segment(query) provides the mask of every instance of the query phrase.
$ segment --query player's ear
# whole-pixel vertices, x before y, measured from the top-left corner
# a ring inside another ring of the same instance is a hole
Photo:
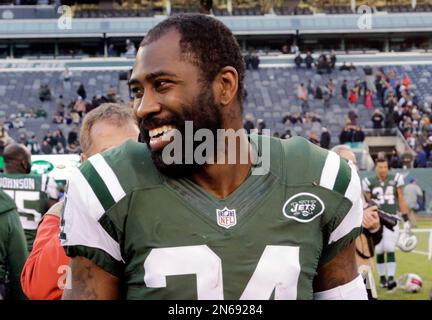
[[[215,80],[216,93],[215,96],[218,102],[225,106],[229,104],[236,98],[238,90],[238,74],[236,69],[230,66],[225,66],[227,67],[222,68]]]
[[[22,168],[23,168],[25,173],[27,173],[27,174],[31,172],[31,164],[26,160],[22,160],[21,163]]]

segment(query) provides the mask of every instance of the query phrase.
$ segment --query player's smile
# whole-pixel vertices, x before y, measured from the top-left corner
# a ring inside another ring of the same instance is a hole
[[[176,127],[172,125],[163,125],[150,130],[149,131],[149,135],[150,139],[149,142],[149,146],[153,152],[154,151],[155,151],[163,149],[171,140],[174,136]]]
[[[182,131],[182,123],[184,123],[184,116],[179,114],[175,114],[172,112],[163,112],[163,116],[161,117],[150,116],[142,119],[140,125],[140,130],[142,134],[143,141],[148,145],[149,149],[153,152],[161,151],[168,144],[172,141],[176,130]]]

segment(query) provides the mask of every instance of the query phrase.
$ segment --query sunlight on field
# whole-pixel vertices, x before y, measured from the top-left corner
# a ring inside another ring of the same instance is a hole
[[[397,263],[396,280],[404,273],[414,273],[420,276],[423,281],[423,289],[418,293],[407,293],[399,289],[393,292],[389,292],[385,289],[377,288],[378,292],[378,298],[382,300],[428,300],[430,291],[432,290],[432,260],[428,260],[428,255],[427,257],[428,249],[429,233],[416,233],[418,239],[418,243],[414,252],[406,253],[400,251],[396,251],[396,259]],[[432,229],[432,219],[428,220],[419,221],[417,227],[421,229]],[[376,283],[379,287],[379,278],[375,268],[374,274]]]

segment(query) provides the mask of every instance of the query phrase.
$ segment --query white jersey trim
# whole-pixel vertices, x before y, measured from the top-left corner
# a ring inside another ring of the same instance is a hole
[[[320,179],[320,186],[332,190],[334,186],[339,170],[340,164],[340,158],[335,152],[329,151],[322,171]]]
[[[325,291],[313,293],[314,300],[368,300],[367,291],[362,276],[358,275],[355,279],[345,284]]]
[[[42,174],[41,177],[41,191],[45,193],[49,193],[47,192],[48,186],[47,181],[49,178],[47,174]]]
[[[362,222],[363,218],[363,209],[361,193],[360,179],[356,169],[352,163],[348,163],[351,169],[351,177],[350,182],[344,196],[352,202],[352,206],[350,210],[341,222],[336,228],[330,235],[328,245],[339,240],[351,232],[354,228],[361,227]]]
[[[368,178],[367,177],[363,179],[362,186],[364,192],[371,192],[370,189],[370,182]]]
[[[97,154],[89,158],[89,160],[94,168],[102,179],[107,187],[111,195],[115,202],[120,201],[126,194],[121,185],[116,175],[112,169],[105,160],[101,154]]]
[[[80,245],[88,247],[100,249],[104,251],[117,261],[123,261],[119,245],[103,228],[98,221],[105,211],[102,205],[89,184],[78,168],[74,168],[71,177],[70,176],[63,217],[64,223],[62,230],[67,238],[60,241],[63,246],[73,246]]]

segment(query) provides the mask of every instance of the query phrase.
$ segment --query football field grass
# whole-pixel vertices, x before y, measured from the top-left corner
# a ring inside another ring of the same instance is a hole
[[[396,257],[397,267],[395,280],[397,280],[403,273],[413,273],[418,275],[422,278],[423,282],[422,290],[418,293],[409,293],[403,292],[400,288],[393,292],[388,292],[387,289],[383,289],[379,288],[379,278],[375,268],[374,274],[378,292],[378,299],[383,300],[428,300],[430,292],[432,289],[432,260],[428,260],[429,238],[430,232],[415,233],[418,239],[418,243],[415,249],[409,253],[405,253],[399,250],[396,251]],[[418,221],[417,226],[418,229],[432,229],[432,219],[422,220]]]

